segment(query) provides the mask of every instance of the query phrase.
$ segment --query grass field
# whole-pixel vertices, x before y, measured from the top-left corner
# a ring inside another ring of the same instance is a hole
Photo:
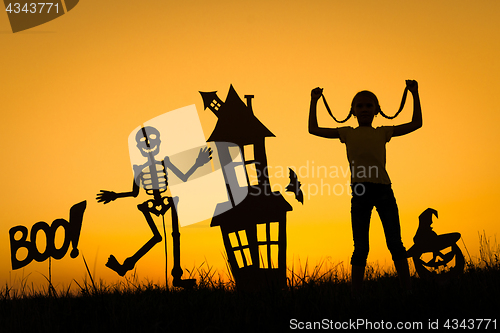
[[[236,291],[233,283],[219,281],[211,269],[203,266],[197,269],[198,286],[192,290],[182,290],[139,281],[134,275],[121,284],[108,286],[102,285],[88,276],[78,283],[80,291],[76,294],[67,290],[54,291],[50,286],[42,290],[31,290],[24,285],[20,290],[14,290],[6,286],[0,290],[0,332],[118,332],[169,332],[173,331],[204,332],[279,332],[295,328],[320,327],[334,329],[336,324],[353,329],[353,322],[361,324],[356,328],[388,328],[388,322],[394,329],[399,321],[414,329],[425,329],[438,319],[441,330],[447,319],[459,321],[449,321],[450,331],[454,324],[458,330],[471,325],[484,329],[487,322],[477,319],[491,319],[488,328],[493,329],[500,324],[500,251],[497,245],[492,246],[485,237],[481,237],[480,258],[469,259],[463,275],[444,283],[423,280],[413,275],[413,292],[410,296],[403,292],[395,273],[381,271],[371,266],[367,268],[362,298],[352,298],[350,291],[349,274],[339,265],[329,267],[317,266],[309,271],[306,265],[301,268],[289,268],[288,288],[281,290],[263,290],[257,293],[244,293]]]

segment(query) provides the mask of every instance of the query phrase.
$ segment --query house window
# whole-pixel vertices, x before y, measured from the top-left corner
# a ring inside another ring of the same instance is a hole
[[[267,245],[259,245],[259,253],[260,267],[265,269],[272,268],[277,268],[278,260],[277,261],[279,246],[276,244],[269,244]]]
[[[237,181],[239,187],[248,187],[248,179],[246,171],[244,164],[242,152],[239,145],[228,144],[228,151],[232,162],[231,163],[234,168],[234,175]]]
[[[246,171],[248,178],[248,183],[250,186],[254,186],[259,184],[257,168],[256,167],[256,163],[254,151],[254,146],[253,144],[243,145],[244,164],[245,164]]]
[[[231,159],[234,162],[240,162],[243,160],[240,148],[238,145],[229,144],[228,148]]]
[[[254,145],[252,144],[248,144],[250,145],[246,145],[242,148],[244,148],[244,152],[245,160],[250,162],[251,160],[252,162],[255,160],[254,153]]]
[[[245,230],[241,230],[235,232],[229,233],[229,237],[231,245],[233,251],[239,268],[250,266],[252,265],[252,261],[248,241]]]
[[[247,176],[248,178],[248,184],[251,186],[255,186],[259,184],[258,180],[258,176],[256,167],[255,163],[250,163],[252,164],[245,164]]]
[[[218,111],[221,106],[221,104],[219,103],[220,102],[214,99],[211,103],[210,105],[212,109],[213,108],[216,111]]]
[[[258,224],[257,227],[257,240],[259,243],[262,242],[278,242],[279,230],[279,222],[270,222],[272,223]]]
[[[233,169],[235,169],[235,173],[239,187],[244,187],[248,186],[247,177],[243,165],[238,165]]]
[[[278,264],[279,238],[279,222],[270,222],[272,223],[258,224],[257,227],[257,242],[259,250],[259,259],[261,268],[277,268],[274,266]]]

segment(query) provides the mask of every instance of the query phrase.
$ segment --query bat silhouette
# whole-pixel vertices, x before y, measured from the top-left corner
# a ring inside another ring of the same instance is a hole
[[[295,194],[295,198],[301,203],[303,204],[303,193],[300,188],[301,186],[301,182],[299,182],[296,173],[290,168],[289,167],[290,174],[289,172],[290,184],[286,186],[286,191],[288,192],[292,192]]]

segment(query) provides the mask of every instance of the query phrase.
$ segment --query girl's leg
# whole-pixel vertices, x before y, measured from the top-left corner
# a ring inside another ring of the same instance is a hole
[[[365,266],[352,265],[351,268],[352,268],[351,273],[351,287],[352,295],[356,297],[360,295],[364,276],[365,268]]]
[[[406,258],[403,259],[395,260],[394,259],[394,263],[400,282],[401,286],[408,292],[411,291],[411,282],[409,268],[408,262]]]
[[[406,250],[402,243],[400,223],[398,209],[392,189],[388,186],[382,190],[376,204],[376,207],[382,222],[388,248],[390,250],[402,287],[407,290],[411,290],[411,283],[408,263],[407,261]]]
[[[354,245],[354,250],[351,258],[352,272],[352,289],[353,295],[358,295],[361,289],[369,248],[369,229],[371,214],[373,207],[373,203],[368,191],[364,191],[364,195],[356,195],[353,191],[353,196],[351,202],[351,211],[352,229]]]
[[[350,264],[365,267],[369,249],[369,231],[371,212],[374,205],[367,201],[360,198],[354,197],[352,199],[351,210],[352,230],[354,245],[354,249]]]

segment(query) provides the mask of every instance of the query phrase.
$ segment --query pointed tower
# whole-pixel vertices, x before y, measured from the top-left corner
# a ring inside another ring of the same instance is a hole
[[[212,92],[199,92],[202,96],[203,101],[205,110],[208,107],[217,117],[217,112],[223,103],[217,95],[216,92],[218,91],[214,91]]]
[[[217,116],[218,120],[214,130],[207,141],[226,142],[236,143],[241,148],[246,171],[248,177],[249,185],[258,188],[255,190],[267,190],[269,193],[269,182],[265,144],[265,137],[275,137],[275,135],[255,117],[252,107],[251,102],[253,95],[246,95],[247,105],[240,99],[233,86],[231,85],[225,102],[222,102],[215,92],[200,92],[204,102],[205,109],[208,108]]]

